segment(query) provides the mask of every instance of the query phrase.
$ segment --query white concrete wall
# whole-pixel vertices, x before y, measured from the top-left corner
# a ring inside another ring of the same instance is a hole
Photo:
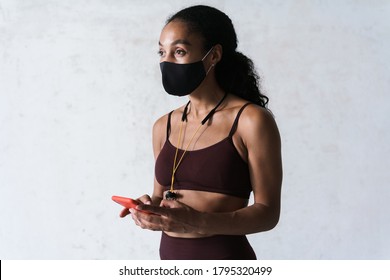
[[[151,144],[151,128],[155,119],[186,100],[167,96],[161,88],[157,51],[159,33],[167,16],[179,9],[199,1],[89,0],[0,0],[0,259],[158,259],[159,233],[142,231],[129,220],[118,219],[119,207],[109,199],[114,194],[136,197],[151,191],[154,165]],[[270,98],[270,106],[276,117],[283,139],[284,177],[281,222],[273,231],[249,236],[258,257],[264,259],[385,259],[390,257],[389,188],[390,144],[390,44],[390,1],[221,1],[203,1],[225,11],[235,23],[240,42],[240,50],[253,58],[264,80],[263,85]]]

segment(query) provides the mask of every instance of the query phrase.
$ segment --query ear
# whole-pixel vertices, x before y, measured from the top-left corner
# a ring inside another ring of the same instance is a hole
[[[221,45],[220,44],[216,44],[218,45],[215,45],[211,53],[211,62],[215,65],[222,59],[223,49]]]

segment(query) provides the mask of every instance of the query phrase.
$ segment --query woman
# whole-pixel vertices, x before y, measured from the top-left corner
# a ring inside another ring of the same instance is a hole
[[[254,72],[252,61],[237,51],[237,39],[231,20],[222,12],[209,6],[193,6],[180,11],[169,18],[161,33],[159,44],[160,64],[164,88],[170,94],[189,97],[188,103],[157,120],[153,129],[153,144],[156,163],[154,189],[152,196],[145,195],[137,199],[142,203],[135,209],[121,211],[121,218],[130,213],[135,223],[142,228],[161,232],[160,259],[257,259],[245,235],[269,230],[275,227],[279,219],[282,172],[280,138],[276,124],[270,112],[265,108],[269,98],[260,93],[257,76]],[[253,190],[254,203],[248,207],[248,199]],[[139,210],[146,210],[154,214],[148,214]]]

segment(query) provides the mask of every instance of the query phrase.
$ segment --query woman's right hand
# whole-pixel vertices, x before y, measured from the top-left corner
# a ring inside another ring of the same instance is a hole
[[[150,196],[146,194],[136,199],[136,201],[140,202],[140,204],[145,204],[150,205],[152,204],[152,200]],[[125,208],[121,211],[120,216],[122,218],[123,218],[130,214],[130,210],[127,208]]]

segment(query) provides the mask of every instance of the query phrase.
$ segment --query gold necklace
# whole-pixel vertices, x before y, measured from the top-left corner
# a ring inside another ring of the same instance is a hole
[[[181,122],[178,139],[178,142],[176,148],[173,165],[170,190],[166,193],[165,198],[168,200],[173,200],[177,199],[177,194],[174,190],[174,186],[175,176],[176,172],[193,140],[201,127],[212,117],[216,110],[222,103],[228,94],[226,93],[216,106],[213,108],[201,122],[195,131],[186,147],[181,156],[179,160],[177,162],[179,148],[181,145],[182,130],[183,124],[187,119],[187,112],[190,101],[187,103],[184,109],[182,117]]]

